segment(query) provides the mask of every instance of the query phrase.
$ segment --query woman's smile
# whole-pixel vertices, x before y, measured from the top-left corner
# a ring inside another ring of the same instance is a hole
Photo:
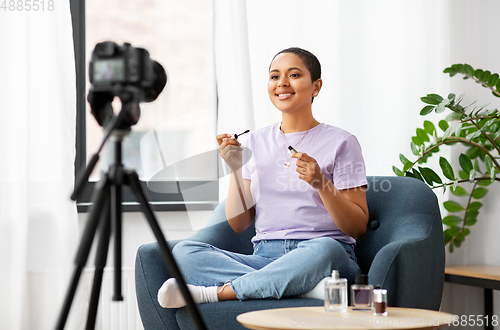
[[[295,94],[290,92],[289,92],[287,93],[277,93],[276,95],[278,96],[279,100],[286,100],[290,98]]]

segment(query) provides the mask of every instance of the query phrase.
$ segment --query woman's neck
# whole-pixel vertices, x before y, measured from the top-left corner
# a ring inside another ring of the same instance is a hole
[[[319,124],[320,123],[311,116],[298,118],[294,117],[283,116],[280,128],[283,133],[292,133],[297,132],[306,131]]]

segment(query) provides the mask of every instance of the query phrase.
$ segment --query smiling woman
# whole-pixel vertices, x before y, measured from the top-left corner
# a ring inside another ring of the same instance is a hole
[[[218,134],[219,153],[231,170],[231,177],[225,210],[229,224],[236,233],[244,232],[255,220],[254,255],[232,253],[204,243],[189,241],[179,242],[173,250],[196,302],[205,303],[227,300],[265,299],[301,295],[305,297],[322,299],[324,295],[323,282],[336,268],[341,276],[352,281],[360,272],[353,249],[356,240],[365,233],[368,217],[365,188],[367,183],[361,149],[355,137],[342,129],[318,122],[312,115],[312,99],[321,91],[320,64],[313,54],[303,49],[288,48],[274,56],[269,71],[268,91],[270,100],[282,114],[282,122],[253,131],[242,144],[229,134]],[[178,308],[185,305],[175,279],[167,279],[158,293],[159,304],[167,308]],[[289,158],[288,146],[302,151],[291,155],[295,162]],[[361,164],[353,171],[352,164]]]

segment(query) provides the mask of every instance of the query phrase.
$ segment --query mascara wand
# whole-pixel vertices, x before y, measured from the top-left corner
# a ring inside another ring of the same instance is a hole
[[[249,132],[251,130],[245,130],[245,131],[239,134],[234,134],[234,138],[237,139],[238,139],[238,137]]]

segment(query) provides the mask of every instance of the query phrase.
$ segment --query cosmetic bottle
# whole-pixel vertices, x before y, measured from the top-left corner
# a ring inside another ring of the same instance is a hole
[[[325,283],[325,297],[324,302],[325,312],[346,312],[348,308],[347,290],[348,288],[347,279],[339,277],[339,272],[336,270],[332,270],[332,276]]]
[[[373,292],[373,309],[374,315],[381,316],[387,316],[388,314],[386,309],[387,307],[387,290],[383,289],[374,289]]]
[[[351,301],[354,309],[361,310],[371,310],[372,306],[372,294],[373,286],[368,284],[368,276],[361,274],[356,275],[355,284],[351,286]]]

